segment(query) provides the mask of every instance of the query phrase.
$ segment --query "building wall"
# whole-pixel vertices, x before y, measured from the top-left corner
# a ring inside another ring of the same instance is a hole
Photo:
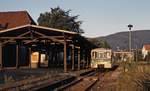
[[[19,54],[20,59],[19,57],[20,61],[19,59],[19,65],[22,66],[29,66],[29,49],[27,47],[23,46],[21,46],[20,49],[20,54],[19,52],[20,56]]]
[[[3,51],[2,49],[3,53],[2,55],[3,65],[5,67],[16,67],[16,44],[5,44],[7,45],[3,46]],[[19,59],[18,57],[19,60],[18,65],[21,66],[29,66],[29,59],[28,48],[24,46],[20,46],[19,49],[19,57],[18,55]]]
[[[3,47],[3,55],[2,53],[3,65],[5,67],[15,67],[16,65],[16,45],[14,44],[8,44],[4,46]]]

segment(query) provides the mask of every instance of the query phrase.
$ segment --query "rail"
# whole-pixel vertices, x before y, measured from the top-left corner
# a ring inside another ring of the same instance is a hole
[[[61,90],[66,91],[78,91],[76,90],[80,89],[80,91],[86,91],[96,83],[98,79],[97,75],[97,71],[92,71],[87,74],[82,76],[82,75],[78,77],[77,78],[76,80],[72,81],[72,82],[67,84],[55,89],[55,91],[63,91]]]
[[[54,85],[55,84],[58,83],[58,82],[61,78],[61,80],[72,79],[74,78],[71,76],[60,76],[59,78],[59,76],[54,79],[52,79],[50,75],[46,75],[44,76],[43,76],[32,78],[27,79],[19,81],[13,83],[1,84],[0,87],[0,91],[5,91],[9,90],[13,91],[18,90],[30,90],[34,91],[46,86],[51,85],[52,85],[52,81]]]

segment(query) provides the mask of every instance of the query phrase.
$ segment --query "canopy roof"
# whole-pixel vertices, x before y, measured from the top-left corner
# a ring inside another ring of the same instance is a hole
[[[63,30],[51,28],[40,26],[27,24],[27,25],[20,26],[13,28],[2,30],[0,32],[0,40],[2,44],[5,44],[11,42],[16,42],[20,40],[20,41],[28,43],[37,42],[43,40],[49,40],[55,42],[60,43],[62,44],[66,42],[64,41],[69,41],[73,42],[73,39],[74,37],[79,35],[78,33],[65,30]]]
[[[0,37],[8,35],[9,36],[10,34],[10,36],[14,35],[12,34],[17,35],[19,31],[20,33],[25,32],[31,30],[41,32],[46,34],[47,35],[53,35],[57,33],[59,34],[60,33],[69,34],[70,35],[74,35],[78,34],[78,33],[65,30],[56,29],[52,28],[45,27],[36,25],[32,25],[28,24],[26,25],[20,26],[13,28],[7,29],[0,31]],[[17,34],[14,34],[15,33]]]

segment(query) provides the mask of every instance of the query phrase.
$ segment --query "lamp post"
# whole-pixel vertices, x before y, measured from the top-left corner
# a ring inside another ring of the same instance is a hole
[[[131,52],[132,47],[131,40],[132,42],[131,37],[131,28],[134,26],[130,24],[128,25],[129,31],[129,51]]]

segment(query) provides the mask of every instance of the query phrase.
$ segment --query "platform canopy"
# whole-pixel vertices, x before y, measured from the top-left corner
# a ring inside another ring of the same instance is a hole
[[[25,25],[17,27],[4,30],[1,30],[0,33],[0,38],[1,44],[4,44],[10,42],[19,41],[19,40],[26,43],[38,41],[37,40],[39,41],[44,39],[47,40],[60,43],[64,43],[64,39],[66,41],[73,41],[71,40],[74,36],[78,36],[79,35],[78,33],[65,30],[63,30],[51,28],[35,25],[32,25],[28,24],[30,25]]]
[[[20,26],[13,28],[8,29],[0,30],[0,60],[1,70],[3,67],[3,61],[4,63],[3,57],[4,53],[3,52],[3,47],[7,46],[7,44],[15,44],[16,48],[15,47],[16,59],[16,68],[20,67],[19,66],[19,56],[23,56],[21,55],[19,55],[20,46],[24,46],[28,47],[29,53],[30,55],[32,50],[32,47],[40,45],[41,45],[44,47],[49,47],[52,45],[56,46],[59,45],[64,47],[60,47],[63,49],[63,56],[64,72],[67,72],[67,58],[69,55],[67,54],[67,50],[68,52],[70,47],[71,49],[71,59],[72,65],[72,69],[74,69],[75,62],[74,64],[75,55],[78,55],[78,59],[77,57],[78,63],[78,70],[80,70],[80,64],[81,58],[84,60],[89,60],[87,61],[86,62],[88,68],[90,61],[90,52],[93,47],[94,47],[93,44],[88,41],[87,38],[84,37],[79,34],[80,33],[57,29],[40,26],[36,25],[29,24],[21,26]],[[74,54],[75,50],[77,51],[76,54]],[[28,61],[31,62],[31,60]],[[48,51],[50,50],[45,50]],[[34,47],[36,48],[38,47]],[[40,63],[40,60],[39,61]]]

